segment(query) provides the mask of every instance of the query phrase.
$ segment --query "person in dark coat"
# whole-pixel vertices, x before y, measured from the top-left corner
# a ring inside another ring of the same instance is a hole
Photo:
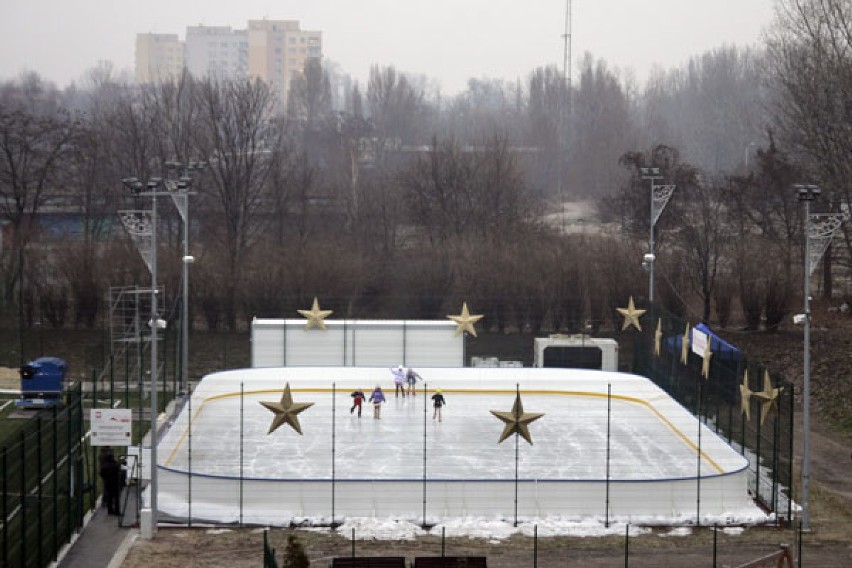
[[[433,420],[436,419],[440,422],[442,421],[441,412],[442,407],[446,404],[444,397],[440,388],[435,390],[435,394],[431,397],[433,401],[433,405],[434,409],[433,414]]]
[[[120,515],[120,498],[122,486],[122,469],[112,453],[107,453],[100,468],[100,475],[104,484],[104,500],[107,506],[108,514],[113,515]]]

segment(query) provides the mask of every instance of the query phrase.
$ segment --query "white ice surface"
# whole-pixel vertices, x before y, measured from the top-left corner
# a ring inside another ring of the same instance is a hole
[[[351,401],[348,391],[336,393],[336,411],[332,413],[332,393],[293,390],[295,402],[314,402],[314,406],[297,415],[304,435],[300,435],[286,424],[267,435],[273,416],[259,401],[277,402],[281,394],[248,392],[207,401],[194,418],[191,463],[193,473],[273,479],[331,479],[334,456],[336,479],[420,479],[424,471],[424,427],[426,448],[426,472],[430,479],[515,479],[515,436],[497,444],[504,425],[489,410],[511,411],[514,394],[458,393],[443,391],[447,402],[441,423],[433,419],[431,404],[424,409],[422,394],[397,398],[390,391],[379,420],[373,418],[372,405],[365,404],[361,418],[349,412]],[[526,479],[554,480],[601,479],[607,478],[607,402],[606,398],[559,394],[525,394],[522,398],[525,411],[545,414],[529,425],[533,446],[521,439],[519,450],[519,477]],[[611,407],[609,461],[610,479],[639,480],[696,477],[698,464],[696,448],[642,404],[613,398]],[[188,471],[190,454],[179,449],[165,457],[165,466]],[[701,460],[701,476],[720,473],[705,459]]]

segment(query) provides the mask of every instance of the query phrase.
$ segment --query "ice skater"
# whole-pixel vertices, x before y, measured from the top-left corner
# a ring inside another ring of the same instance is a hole
[[[369,401],[373,403],[374,415],[374,419],[381,419],[381,405],[386,399],[381,387],[377,385],[375,389],[370,396]]]
[[[362,389],[358,388],[350,395],[353,399],[353,404],[349,411],[351,415],[357,407],[358,412],[357,415],[360,419],[362,411],[362,403],[366,397]]]
[[[397,399],[401,391],[403,398],[406,394],[404,384],[406,375],[405,371],[401,365],[391,369],[394,377],[395,391],[395,395]]]
[[[406,385],[407,383],[408,392],[411,396],[415,396],[416,392],[415,384],[418,379],[423,379],[412,368],[408,368],[405,377]]]
[[[441,410],[444,405],[446,405],[446,400],[442,394],[442,390],[439,388],[435,390],[435,394],[431,397],[433,401],[433,420],[437,419],[440,423],[442,421]]]

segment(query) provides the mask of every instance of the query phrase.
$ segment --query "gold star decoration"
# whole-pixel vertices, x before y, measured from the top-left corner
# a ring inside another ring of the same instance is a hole
[[[688,322],[686,325],[684,334],[682,338],[681,355],[681,361],[682,365],[687,365],[688,361],[688,357],[690,340],[690,330]]]
[[[333,310],[320,310],[317,297],[313,299],[312,309],[308,310],[297,310],[299,314],[308,319],[304,330],[308,330],[314,327],[316,327],[322,330],[326,330],[324,319],[332,314]]]
[[[285,423],[290,425],[293,429],[301,435],[302,431],[300,425],[297,415],[308,408],[313,406],[314,402],[306,403],[294,403],[291,395],[289,383],[287,383],[282,395],[281,401],[277,403],[260,401],[259,403],[274,413],[274,417],[268,432],[270,434]]]
[[[463,332],[468,332],[475,337],[477,336],[474,326],[474,324],[484,317],[481,315],[470,315],[466,302],[464,301],[461,314],[457,315],[449,315],[446,317],[452,320],[457,324],[455,335],[456,336]]]
[[[777,401],[776,400],[781,390],[780,388],[773,388],[768,370],[766,370],[764,376],[764,385],[762,391],[754,392],[753,395],[761,400],[761,417],[760,424],[762,425],[771,410],[777,407]]]
[[[616,308],[619,313],[625,318],[622,328],[622,332],[632,326],[636,327],[641,333],[642,329],[638,319],[647,311],[643,309],[636,309],[634,303],[632,296],[629,296],[628,308]]]
[[[750,421],[750,401],[751,397],[754,393],[750,389],[748,385],[748,370],[746,369],[743,376],[743,381],[739,388],[741,396],[741,411],[746,417],[746,421]]]
[[[523,409],[521,398],[518,392],[511,412],[490,410],[492,414],[505,423],[504,429],[498,442],[499,444],[512,434],[516,433],[523,437],[530,445],[533,445],[528,425],[544,415],[543,413],[525,413]]]
[[[710,365],[710,361],[713,354],[711,348],[711,338],[708,334],[703,354],[702,371],[701,370],[702,375],[705,379],[709,379]]]
[[[661,340],[663,335],[661,325],[661,317],[658,321],[658,325],[654,337],[654,352],[655,356],[659,357],[661,350]]]

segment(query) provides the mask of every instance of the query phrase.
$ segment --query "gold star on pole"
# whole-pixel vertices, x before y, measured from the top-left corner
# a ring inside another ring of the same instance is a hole
[[[616,308],[619,313],[625,318],[622,328],[622,332],[632,326],[636,327],[641,333],[642,329],[638,319],[647,311],[643,309],[636,309],[634,303],[632,296],[629,296],[628,308]]]
[[[317,327],[322,330],[326,330],[324,319],[332,314],[333,310],[320,310],[317,297],[313,299],[312,309],[308,310],[297,310],[299,314],[308,319],[304,330],[308,330],[313,327]]]
[[[703,354],[702,371],[701,370],[702,375],[705,379],[709,379],[710,365],[710,361],[713,354],[711,348],[711,338],[708,334],[707,340]]]
[[[748,385],[748,370],[746,369],[743,376],[743,381],[739,388],[741,396],[741,411],[746,417],[746,421],[750,421],[750,401],[751,397],[754,393],[750,389]]]
[[[504,429],[498,442],[499,444],[512,434],[516,433],[523,437],[530,445],[533,445],[528,425],[544,415],[543,413],[525,413],[523,409],[521,398],[518,392],[511,412],[490,410],[491,413],[505,423]]]
[[[661,340],[663,335],[661,325],[661,317],[658,321],[658,325],[654,337],[654,352],[655,356],[659,357],[661,350]]]
[[[291,395],[289,383],[287,383],[282,395],[281,401],[277,403],[260,401],[259,403],[274,413],[274,418],[268,432],[270,434],[285,423],[290,425],[293,429],[301,435],[302,431],[300,425],[297,415],[313,405],[313,402],[307,403],[294,403]]]
[[[690,330],[689,325],[687,322],[685,329],[684,335],[682,336],[681,357],[681,363],[686,366],[688,362],[688,358],[690,339]]]
[[[777,407],[777,402],[776,400],[781,390],[780,388],[773,388],[768,370],[766,370],[764,376],[764,386],[762,391],[754,392],[753,395],[761,400],[761,424],[762,426],[770,411],[775,407]]]
[[[456,337],[461,333],[466,331],[475,337],[477,336],[474,326],[476,322],[483,318],[483,315],[470,315],[466,302],[464,301],[461,314],[457,315],[449,315],[446,317],[452,320],[457,324],[455,335]]]

